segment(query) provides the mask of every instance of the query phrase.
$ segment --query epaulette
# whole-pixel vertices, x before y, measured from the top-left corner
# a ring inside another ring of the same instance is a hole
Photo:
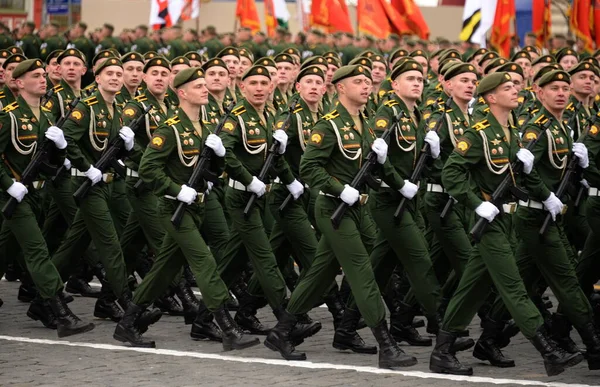
[[[473,128],[479,131],[491,126],[488,120],[487,119],[483,119],[485,120],[480,121],[473,125]]]
[[[207,125],[211,125],[212,123],[210,121],[202,120],[202,124],[206,126]]]
[[[147,100],[148,99],[146,95],[144,94],[140,94],[142,95],[139,95],[135,97],[134,98],[135,101],[139,102],[143,102]]]
[[[178,124],[180,121],[179,117],[176,115],[172,117],[165,121],[165,125],[169,126],[172,125]]]
[[[539,114],[541,115],[537,116],[533,123],[537,125],[542,125],[549,119],[543,114]]]
[[[18,104],[16,101],[6,106],[2,109],[5,112],[10,112],[17,109],[18,108]]]
[[[244,106],[242,105],[232,110],[232,114],[236,116],[238,116],[246,112],[246,110]]]
[[[384,102],[384,106],[391,107],[399,104],[397,100],[393,99],[391,99]]]
[[[338,114],[337,110],[334,110],[329,113],[323,116],[322,119],[327,120],[332,120],[338,117],[339,117],[339,112]]]
[[[57,84],[57,85],[53,87],[54,92],[57,93],[63,90],[64,89],[62,85],[61,84]]]
[[[479,97],[477,102],[481,104],[485,104],[485,101],[483,97],[481,96]]]
[[[575,106],[572,101],[571,103],[569,103],[565,109],[566,110],[573,111],[575,110]]]
[[[295,110],[293,110],[293,112],[294,114],[299,112],[303,110],[303,107],[301,106],[297,106]]]
[[[97,104],[98,102],[96,95],[91,97],[87,98],[83,101],[87,106],[91,106]]]
[[[41,110],[48,113],[51,113],[51,110],[45,107],[46,106],[41,106]]]
[[[5,97],[5,93],[4,91],[0,91],[0,99],[6,98]]]

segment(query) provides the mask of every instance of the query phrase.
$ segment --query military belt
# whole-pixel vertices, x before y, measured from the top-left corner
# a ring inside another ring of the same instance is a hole
[[[112,183],[115,177],[115,173],[104,173],[103,172],[102,177],[103,182],[108,183]],[[87,177],[84,172],[82,172],[72,167],[71,172],[71,176],[76,177]]]
[[[367,194],[360,194],[359,203],[361,205],[366,205],[368,201],[369,197],[369,195]],[[333,195],[326,193],[322,192],[324,191],[319,191],[319,195],[335,198],[338,198],[338,196]]]
[[[276,177],[273,182],[277,184],[283,184],[283,183],[279,177]],[[304,184],[304,186],[307,190],[308,189],[310,188],[308,184]]]
[[[519,201],[519,205],[522,206],[530,208],[539,209],[543,211],[544,207],[543,203],[531,200],[527,201]],[[561,214],[563,214],[564,215],[567,211],[568,206],[564,204],[563,209]]]
[[[39,180],[37,181],[33,181],[31,184],[27,185],[27,188],[31,188],[35,190],[39,190],[43,188],[45,185],[45,181],[43,180]],[[15,182],[18,182],[18,180],[13,178],[12,180]]]
[[[506,203],[502,204],[502,209],[504,214],[514,214],[516,211],[518,206],[516,202],[509,202],[511,203]]]
[[[229,179],[229,186],[234,189],[237,190],[247,192],[251,192],[246,186],[239,182],[235,180],[231,179]],[[272,185],[268,184],[266,186],[266,192],[269,192],[271,188],[271,186]]]
[[[588,190],[588,195],[591,196],[597,197],[600,196],[600,191],[599,189],[594,187],[590,187]]]
[[[138,172],[129,168],[127,168],[127,170],[126,175],[130,177],[134,177],[138,178],[139,176]]]
[[[439,184],[428,183],[426,189],[427,192],[444,193],[448,192]]]
[[[382,188],[392,188],[389,185],[382,180],[380,186]],[[419,181],[416,185],[419,187],[420,187],[420,183]]]
[[[205,194],[200,192],[197,192],[197,195],[195,201],[194,199],[194,203],[199,204],[203,203],[205,199]],[[171,200],[178,200],[177,198],[170,195],[164,195],[164,198]]]

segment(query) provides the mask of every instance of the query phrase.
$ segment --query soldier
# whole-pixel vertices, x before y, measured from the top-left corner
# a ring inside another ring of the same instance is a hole
[[[12,75],[19,90],[19,96],[15,102],[5,107],[0,115],[0,121],[7,130],[0,131],[0,150],[4,157],[4,162],[0,172],[0,182],[3,191],[2,196],[3,205],[12,197],[19,202],[12,217],[4,219],[3,226],[11,231],[22,249],[25,262],[38,291],[38,297],[31,305],[28,311],[28,316],[35,320],[42,320],[46,326],[54,325],[59,338],[89,331],[95,327],[92,323],[84,323],[71,311],[61,297],[63,283],[57,269],[52,263],[37,220],[41,215],[43,201],[41,191],[45,183],[43,175],[27,187],[20,182],[22,175],[38,148],[44,146],[55,147],[50,152],[49,163],[59,166],[63,164],[67,143],[61,129],[52,125],[52,121],[45,110],[40,107],[40,98],[46,93],[46,85],[43,63],[38,58],[21,62],[15,69]],[[44,139],[51,141],[53,145],[41,145]],[[47,310],[45,303],[49,304],[51,311]]]
[[[93,42],[84,35],[87,29],[87,24],[82,22],[78,22],[70,29],[68,34],[69,42],[66,48],[76,48],[83,53],[87,61],[86,66],[87,64],[89,78],[93,78],[92,70],[93,68],[93,63],[92,61],[95,56],[95,47]]]
[[[44,40],[40,47],[40,52],[41,58],[44,62],[48,63],[48,55],[56,50],[64,50],[66,47],[66,41],[58,33],[59,26],[55,23],[51,23],[46,25],[40,33],[40,37]]]
[[[556,62],[561,66],[563,70],[567,72],[571,70],[575,66],[576,66],[579,61],[578,54],[574,50],[565,47],[554,54],[555,59],[556,57]]]
[[[530,86],[532,77],[531,71],[532,65],[532,59],[530,54],[526,51],[521,50],[513,55],[511,61],[519,65],[523,70],[525,83],[524,87]]]
[[[226,106],[232,101],[237,101],[238,89],[237,83],[237,79],[240,74],[240,57],[238,49],[234,47],[229,46],[220,51],[215,57],[222,59],[227,65],[229,73],[230,81],[226,93]]]
[[[10,30],[4,23],[0,24],[0,49],[6,49],[14,45],[14,41],[13,38],[10,33]]]
[[[100,51],[110,49],[114,49],[120,54],[125,54],[124,46],[123,42],[118,38],[113,36],[114,30],[114,26],[108,23],[104,23],[100,31],[98,39],[99,43],[94,50],[97,55]]]
[[[184,57],[177,57],[170,62],[171,68],[169,83],[169,87],[167,91],[166,99],[172,110],[174,109],[179,105],[179,101],[178,96],[175,90],[173,85],[175,76],[181,71],[191,67],[188,59]]]
[[[276,81],[274,80],[276,87],[273,93],[274,95],[274,105],[279,114],[287,108],[287,102],[292,91],[293,93],[292,87],[294,83],[294,60],[292,55],[282,53],[275,56],[273,60],[275,61],[277,68],[277,76]]]
[[[34,22],[24,22],[21,26],[19,32],[20,38],[15,44],[23,50],[23,55],[30,59],[36,58],[40,58],[40,47],[42,43],[39,37],[34,34],[36,26]]]
[[[242,75],[251,67],[254,62],[254,56],[251,51],[250,51],[246,48],[241,48],[240,50],[239,48],[240,60],[240,64],[238,76],[236,83],[239,87],[240,80]]]
[[[117,102],[121,108],[124,107],[127,102],[137,96],[138,90],[142,82],[142,77],[144,73],[144,59],[142,55],[136,52],[129,52],[121,57],[121,61],[123,64],[123,86],[116,98]]]
[[[334,102],[336,98],[336,94],[335,85],[333,85],[332,81],[334,73],[341,67],[341,62],[339,57],[326,57],[328,69],[327,69],[325,82],[326,90],[322,100],[322,110],[326,113],[330,111],[333,106]]]
[[[220,41],[217,36],[216,30],[214,26],[207,26],[204,31],[207,38],[205,45],[205,52],[209,58],[215,57],[224,47]]]
[[[159,48],[157,44],[151,39],[147,36],[148,32],[148,26],[144,25],[140,25],[135,28],[134,35],[135,39],[131,48],[131,51],[136,51],[143,55],[151,51],[157,51]]]
[[[169,58],[173,59],[177,57],[185,55],[185,53],[190,51],[190,48],[186,42],[182,38],[182,30],[181,26],[176,25],[169,28],[167,37],[166,39],[168,43],[167,47]]]
[[[202,59],[200,55],[196,52],[194,51],[190,51],[185,54],[184,57],[188,59],[191,67],[201,67],[202,65]]]
[[[46,68],[48,83],[48,87],[52,88],[59,84],[62,80],[58,62],[57,61],[58,56],[64,51],[60,49],[54,51],[47,55],[46,64]]]
[[[455,149],[444,166],[442,178],[444,187],[453,198],[489,222],[479,241],[475,243],[471,256],[448,308],[430,360],[430,371],[471,376],[473,369],[459,363],[452,348],[458,333],[465,329],[489,294],[490,285],[494,284],[499,294],[524,336],[529,339],[543,357],[548,376],[556,375],[584,359],[580,353],[567,354],[560,349],[548,338],[541,315],[530,299],[518,271],[509,239],[516,205],[511,202],[510,191],[493,203],[489,199],[507,173],[513,177],[514,184],[518,184],[520,176],[513,173],[511,164],[517,160],[522,162],[525,175],[531,174],[535,157],[526,149],[521,148],[518,132],[508,121],[510,111],[518,106],[518,95],[509,75],[505,73],[495,73],[483,78],[478,87],[478,94],[483,96],[491,111],[485,119],[475,124],[458,141]]]
[[[3,107],[15,102],[18,95],[19,89],[16,84],[16,82],[12,75],[13,70],[22,62],[27,59],[23,55],[19,54],[10,55],[2,65],[4,72],[5,85],[3,89],[0,93],[0,106]]]

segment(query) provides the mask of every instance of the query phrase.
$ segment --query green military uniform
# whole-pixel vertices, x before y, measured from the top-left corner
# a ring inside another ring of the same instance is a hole
[[[215,38],[212,38],[205,43],[206,53],[209,58],[212,58],[216,56],[225,46],[221,43],[219,39]]]
[[[188,52],[190,51],[190,50],[187,43],[181,39],[176,39],[168,43],[167,48],[169,52],[168,57],[171,59],[175,59],[176,57],[183,56]]]
[[[5,85],[0,92],[0,107],[4,107],[9,105],[15,102],[16,98],[14,94],[8,86],[9,85]]]
[[[26,34],[17,44],[23,51],[23,55],[29,59],[40,58],[40,47],[42,43],[39,37],[35,35],[31,34]]]
[[[14,41],[12,37],[8,34],[6,33],[2,33],[4,34],[0,34],[0,49],[8,49],[9,47],[14,46]]]
[[[143,55],[151,51],[158,51],[159,47],[157,43],[153,40],[146,36],[144,36],[134,41],[131,47],[131,51],[138,52]]]
[[[111,36],[107,37],[105,37],[98,45],[95,49],[96,54],[101,51],[103,50],[110,49],[114,49],[118,51],[119,53],[124,54],[127,52],[123,43],[119,38]]]
[[[65,40],[60,35],[56,35],[50,37],[43,42],[40,47],[40,55],[42,60],[46,62],[48,55],[54,51],[60,49],[65,49],[67,44]]]
[[[92,62],[95,55],[95,46],[91,40],[84,36],[80,36],[72,42],[67,45],[67,49],[70,48],[76,48],[83,53],[87,61],[87,67],[90,71],[93,64]]]

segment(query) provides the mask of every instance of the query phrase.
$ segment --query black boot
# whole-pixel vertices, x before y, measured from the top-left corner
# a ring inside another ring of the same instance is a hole
[[[184,316],[184,312],[183,308],[177,299],[173,296],[174,292],[171,288],[162,296],[155,300],[154,305],[160,309],[164,313],[166,313],[172,316]]]
[[[368,346],[356,331],[356,327],[359,319],[360,314],[355,310],[346,308],[343,314],[343,318],[335,332],[333,340],[333,347],[339,350],[350,350],[357,353],[373,354],[377,353],[377,346]]]
[[[416,316],[413,320],[411,325],[415,328],[418,328],[425,327],[425,322],[422,318],[418,318]]]
[[[511,342],[509,341],[521,331],[515,322],[515,321],[511,319],[505,325],[502,331],[497,335],[496,342],[499,348],[505,348]]]
[[[306,356],[305,353],[297,352],[291,340],[290,335],[296,324],[297,320],[295,316],[286,311],[284,307],[282,305],[273,311],[278,320],[278,322],[275,327],[271,329],[266,338],[264,344],[267,348],[280,353],[283,358],[287,360],[295,360],[297,361],[306,360]]]
[[[245,349],[259,344],[260,343],[259,339],[246,336],[225,308],[222,306],[213,313],[216,322],[222,332],[223,348],[226,351],[237,349]]]
[[[2,307],[3,303],[3,301],[0,297],[0,307]]]
[[[443,318],[440,314],[436,314],[433,316],[428,316],[427,319],[427,325],[426,332],[430,334],[437,335],[439,332],[440,328],[442,325]]]
[[[384,319],[381,323],[371,329],[379,345],[379,359],[378,364],[379,368],[392,369],[411,366],[418,364],[416,358],[405,353],[403,351],[396,342],[389,332],[386,320]],[[344,312],[348,314],[348,309]]]
[[[213,321],[213,316],[202,302],[199,307],[199,310],[193,322],[191,330],[190,335],[193,340],[202,340],[207,339],[211,341],[223,342],[223,333],[219,328]]]
[[[548,376],[554,376],[564,372],[565,369],[573,366],[579,363],[583,360],[583,356],[581,353],[573,354],[568,353],[553,343],[549,338],[544,325],[542,325],[536,332],[533,338],[530,340],[534,346],[540,353],[544,360],[544,365]]]
[[[96,301],[93,315],[98,318],[105,319],[110,319],[115,322],[119,322],[123,318],[124,314],[118,304],[114,301],[112,296],[104,295]]]
[[[69,293],[74,294],[78,294],[84,297],[96,298],[100,298],[101,291],[90,286],[90,285],[85,279],[75,276],[71,276],[66,284],[65,289]]]
[[[572,325],[566,316],[555,312],[550,319],[546,320],[546,327],[551,339],[562,349],[566,352],[572,354],[581,353],[581,351],[575,342],[570,338],[570,332],[572,329]]]
[[[588,364],[588,370],[596,370],[600,369],[600,339],[598,335],[595,330],[593,323],[589,322],[589,323],[577,329],[581,337],[583,342],[586,347],[586,357]]]
[[[330,294],[325,297],[325,304],[327,305],[328,309],[331,314],[333,318],[334,329],[337,330],[342,319],[344,312],[344,306],[339,297],[336,291],[334,294]]]
[[[404,341],[413,346],[432,346],[432,340],[421,336],[418,331],[414,328],[413,323],[414,314],[410,306],[403,302],[399,302],[395,309],[390,312],[390,332],[394,339],[399,343]]]
[[[433,372],[446,374],[465,375],[473,375],[473,370],[471,367],[463,366],[456,357],[452,348],[457,338],[456,334],[442,330],[440,330],[437,336],[435,348],[431,353],[429,369]]]
[[[230,299],[227,303],[227,309],[231,311],[237,311],[239,308],[239,300],[241,300],[246,292],[247,286],[245,282],[240,278],[231,286],[230,290],[230,294],[233,294],[234,297],[230,297]]]
[[[176,290],[176,294],[180,301],[184,311],[184,321],[186,325],[192,324],[198,313],[200,307],[200,303],[185,279],[183,277],[180,281]]]
[[[31,303],[29,308],[27,312],[27,316],[36,321],[40,321],[45,327],[52,329],[57,329],[57,321],[56,317],[52,311],[47,301],[40,298],[36,297]]]
[[[90,331],[95,328],[93,323],[85,323],[76,316],[61,299],[58,295],[48,300],[50,306],[57,320],[57,333],[59,338],[73,335]]]
[[[119,341],[130,343],[133,347],[152,348],[156,348],[155,341],[145,340],[144,339],[138,329],[136,322],[145,309],[145,307],[137,305],[130,301],[121,301],[121,305],[126,305],[125,312],[123,317],[116,327],[113,336],[113,338]]]
[[[487,318],[482,321],[483,331],[473,351],[473,356],[478,359],[484,361],[489,361],[491,365],[502,368],[515,367],[515,363],[512,359],[505,357],[496,342],[496,338],[503,328],[505,324],[502,322],[497,322]]]
[[[269,329],[264,326],[256,316],[257,310],[267,305],[267,300],[263,297],[254,296],[245,291],[239,300],[239,307],[235,317],[235,321],[239,327],[250,334],[261,335],[268,335]]]
[[[197,283],[194,275],[190,267],[186,264],[184,267],[184,277],[189,285],[189,286],[193,287],[197,287]]]
[[[37,291],[34,285],[32,284],[28,284],[22,283],[19,288],[18,293],[18,299],[19,301],[28,303],[33,301],[36,297],[37,293]]]
[[[162,311],[158,308],[151,306],[147,307],[137,319],[136,322],[136,326],[141,334],[145,333],[148,329],[150,325],[154,324],[159,321],[162,316]]]

